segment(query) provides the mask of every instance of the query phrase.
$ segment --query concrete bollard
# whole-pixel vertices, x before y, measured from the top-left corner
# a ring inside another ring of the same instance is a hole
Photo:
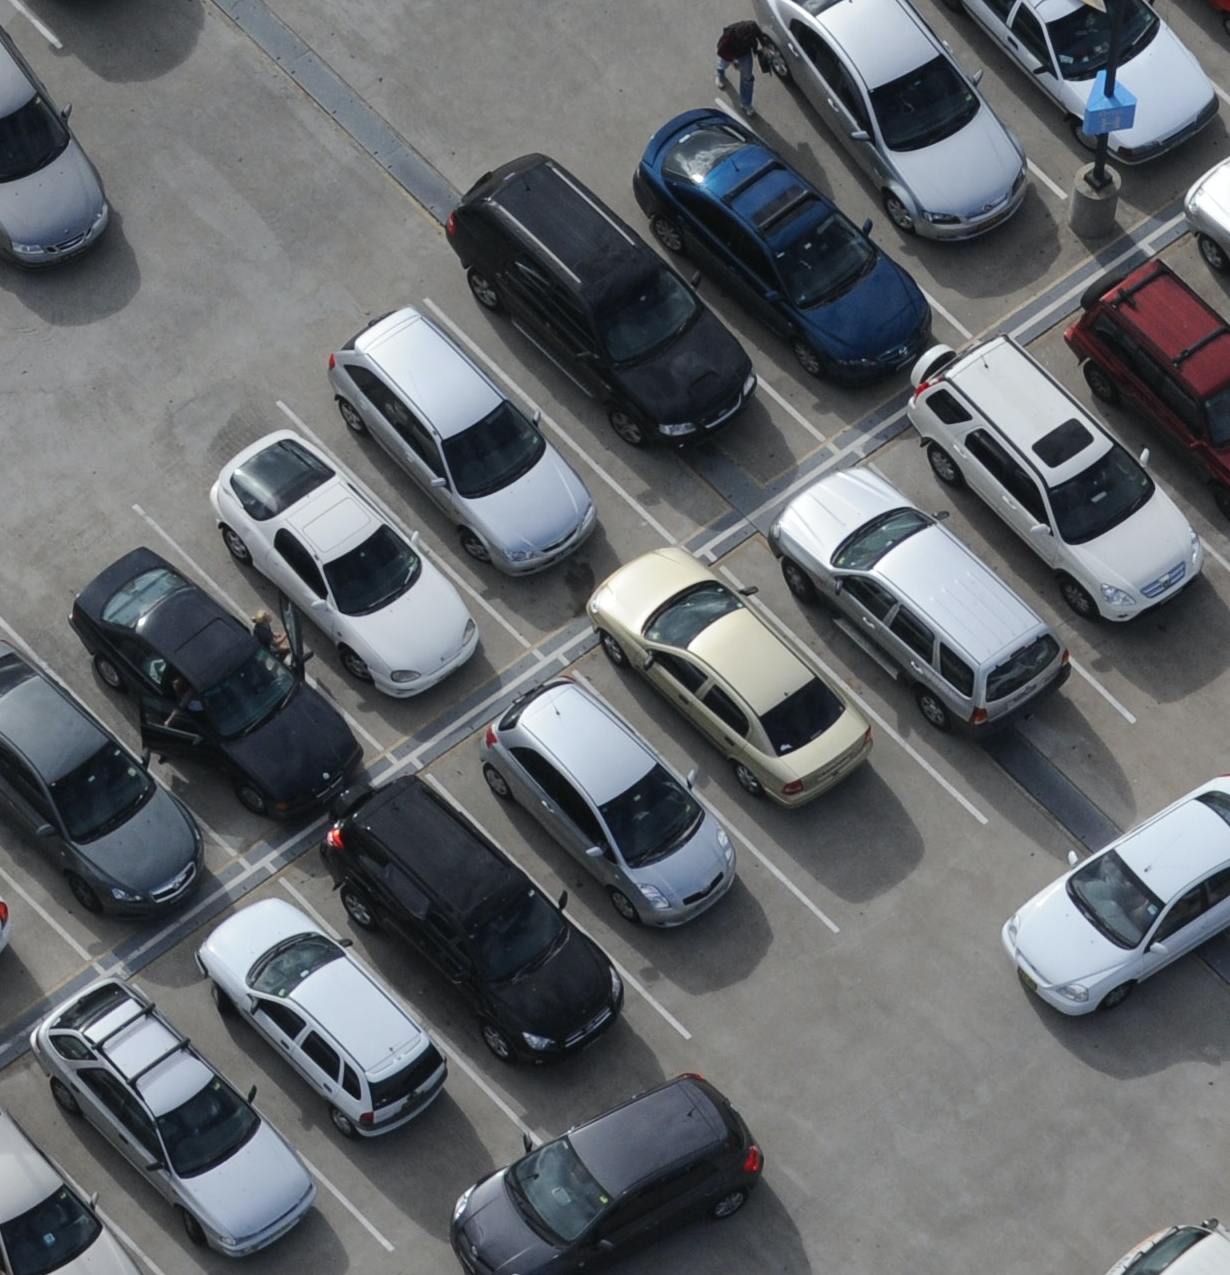
[[[1069,223],[1076,234],[1083,239],[1091,240],[1105,238],[1117,228],[1117,205],[1121,184],[1120,176],[1112,167],[1106,166],[1105,171],[1110,180],[1103,188],[1097,189],[1088,184],[1087,177],[1093,170],[1094,164],[1090,163],[1078,170],[1072,192]]]

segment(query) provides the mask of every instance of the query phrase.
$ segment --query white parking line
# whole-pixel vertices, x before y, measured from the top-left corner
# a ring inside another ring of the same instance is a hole
[[[15,894],[73,949],[82,961],[91,966],[100,974],[104,972],[100,962],[91,956],[90,952],[78,941],[4,869],[0,868],[0,877],[11,891]]]
[[[1222,100],[1228,104],[1230,104],[1230,94],[1215,82],[1210,81],[1215,92]]]
[[[795,408],[769,383],[762,376],[758,378],[759,387],[766,393],[806,431],[820,444],[824,444],[827,440],[825,435],[821,432],[799,411]]]
[[[239,857],[241,852],[230,845],[226,839],[194,810],[190,810],[192,817],[202,830],[230,856],[234,858]]]
[[[810,655],[830,679],[837,684],[848,697],[857,704],[861,712],[868,717],[896,742],[956,801],[984,826],[989,819],[859,695],[816,653],[814,647],[802,642],[780,619],[772,610],[757,597],[748,597],[749,604],[761,613],[779,632],[807,647]],[[718,569],[738,588],[744,587],[731,570],[724,566]]]
[[[691,1040],[691,1033],[621,965],[608,955],[606,954],[624,982],[630,986],[685,1040]],[[442,783],[432,774],[424,774],[423,779],[468,820],[472,823],[494,844],[500,844],[469,811],[465,810]],[[532,874],[526,872],[545,898],[549,898],[550,894]],[[572,923],[579,931],[592,939],[592,935],[572,917]]]
[[[48,26],[44,23],[20,0],[10,0],[13,8],[25,18],[47,41],[57,51],[63,48],[62,42],[58,39]]]
[[[137,1257],[140,1261],[149,1271],[151,1275],[165,1275],[162,1269],[141,1249],[127,1232],[119,1226],[112,1216],[95,1206],[95,1213],[115,1235],[126,1249]]]
[[[30,645],[4,618],[0,616],[0,629],[21,651],[29,660],[35,664],[50,678],[58,683],[60,681],[47,663]]]
[[[1096,690],[1116,711],[1120,713],[1129,724],[1136,724],[1137,718],[1077,661],[1070,658],[1071,668]]]
[[[1208,542],[1201,538],[1201,543],[1205,553],[1220,565],[1225,570],[1230,571],[1230,562],[1221,554],[1211,546]]]
[[[972,332],[958,321],[952,313],[948,310],[931,294],[922,289],[924,296],[933,309],[937,312],[967,341],[972,339]]]
[[[378,495],[362,482],[347,464],[339,460],[323,442],[283,400],[277,400],[276,405],[298,429],[314,442],[366,495],[409,540],[411,533],[404,523]],[[461,589],[524,647],[528,648],[533,645],[520,631],[501,615],[497,609],[470,584],[436,551],[428,547],[420,536],[420,543],[423,550],[457,587]]]
[[[543,410],[541,420],[615,492],[624,500],[645,523],[653,528],[669,544],[677,544],[678,540],[660,522]],[[485,365],[533,410],[542,411],[541,407],[453,321],[444,312],[431,298],[424,298],[423,302],[439,322],[446,327],[455,338],[466,346],[474,357]]]
[[[296,1148],[299,1157],[310,1172],[334,1197],[369,1233],[387,1252],[394,1252],[394,1246],[364,1215],[300,1150]]]
[[[1067,192],[1052,179],[1040,168],[1036,165],[1032,159],[1027,158],[1026,163],[1029,170],[1035,177],[1048,187],[1055,196],[1062,200],[1067,200]]]

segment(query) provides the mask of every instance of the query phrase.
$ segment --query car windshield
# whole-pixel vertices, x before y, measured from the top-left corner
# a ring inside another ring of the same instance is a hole
[[[533,468],[545,451],[546,445],[540,433],[517,407],[505,400],[475,425],[444,441],[444,457],[457,495],[470,499],[482,497],[505,488]]]
[[[267,951],[252,967],[247,976],[248,984],[254,989],[283,999],[293,993],[302,981],[319,968],[344,956],[342,949],[324,934],[304,933],[287,939]]]
[[[813,678],[760,717],[761,722],[775,753],[780,756],[805,746],[832,726],[844,711],[844,705],[828,686],[817,678]]]
[[[645,636],[652,641],[685,649],[702,631],[721,617],[743,608],[744,604],[736,594],[717,581],[705,581],[678,594],[670,600],[651,617],[644,630]]]
[[[847,291],[873,267],[878,252],[868,239],[842,215],[833,213],[776,253],[774,259],[786,291],[794,305],[805,308],[833,300]]]
[[[709,124],[684,133],[675,143],[662,163],[665,173],[700,184],[723,159],[748,145],[731,127],[717,124]]]
[[[1069,544],[1082,544],[1101,536],[1124,521],[1144,506],[1154,493],[1154,484],[1147,472],[1116,442],[1111,448],[1078,475],[1049,489],[1050,502],[1060,537]]]
[[[1090,79],[1106,65],[1110,48],[1110,19],[1107,12],[1081,4],[1068,14],[1047,24],[1051,45],[1058,60],[1060,76],[1067,80]],[[1158,16],[1141,0],[1121,0],[1119,6],[1122,17],[1120,65],[1151,39],[1158,28]]]
[[[503,908],[483,921],[471,934],[478,963],[484,975],[494,982],[504,981],[534,968],[543,962],[562,938],[565,929],[562,917],[536,890],[530,889],[512,900]]]
[[[128,753],[109,740],[82,763],[51,784],[52,799],[71,839],[76,842],[87,842],[101,836],[129,818],[153,793],[155,785],[145,770]]]
[[[410,589],[421,573],[421,560],[418,554],[389,527],[385,524],[355,549],[324,565],[324,572],[337,609],[345,615],[367,615],[383,608]]]
[[[884,513],[858,529],[839,545],[832,558],[832,564],[839,568],[863,571],[869,570],[891,550],[914,534],[932,524],[932,520],[918,509],[902,508]]]
[[[670,270],[660,267],[597,317],[600,337],[612,360],[618,364],[633,362],[647,356],[663,346],[691,322],[699,310],[697,300]]]
[[[1130,949],[1139,945],[1161,911],[1162,903],[1127,866],[1116,851],[1108,851],[1089,860],[1068,878],[1067,893],[1089,922],[1100,932],[1118,946]]]
[[[1230,447],[1230,386],[1205,400],[1205,409],[1211,446],[1219,449]]]
[[[27,176],[48,165],[66,149],[70,139],[68,131],[62,120],[39,95],[35,95],[15,111],[0,120],[0,183],[13,181]]]
[[[135,629],[139,621],[147,614],[166,596],[182,588],[190,587],[183,578],[168,568],[159,567],[142,573],[130,580],[110,597],[102,609],[101,616],[104,621],[124,628]]]
[[[264,521],[288,509],[318,487],[335,476],[334,470],[294,439],[284,438],[263,449],[236,469],[230,479],[230,485],[249,516],[258,521]]]
[[[201,696],[206,714],[220,737],[227,739],[238,736],[259,726],[289,698],[298,683],[288,668],[262,647],[252,653],[249,659],[221,681],[203,692]]]
[[[933,145],[957,132],[972,120],[981,106],[978,96],[945,56],[937,56],[906,74],[870,91],[871,104],[886,147],[891,150],[910,151]]]
[[[157,1124],[174,1172],[181,1178],[189,1178],[210,1170],[228,1159],[256,1133],[261,1119],[220,1076],[215,1076],[184,1104],[157,1118]]]
[[[537,1148],[509,1169],[508,1181],[515,1201],[531,1222],[535,1222],[566,1244],[575,1241],[610,1205],[610,1196],[591,1174],[565,1137]]]
[[[1176,1261],[1180,1256],[1202,1240],[1208,1237],[1208,1232],[1195,1227],[1180,1227],[1172,1230],[1125,1267],[1119,1275],[1160,1275]]]
[[[691,793],[672,776],[660,763],[656,763],[642,778],[618,796],[598,808],[625,862],[632,867],[645,865],[665,857],[691,833],[702,817],[702,809]]]
[[[47,1198],[18,1216],[0,1224],[0,1239],[7,1262],[4,1269],[10,1275],[45,1275],[67,1264],[91,1246],[99,1236],[102,1228],[96,1217],[67,1186],[62,1186]]]
[[[1004,662],[988,672],[986,695],[989,702],[994,702],[1010,695],[1027,684],[1047,669],[1060,654],[1060,647],[1054,637],[1044,634],[1014,653]]]

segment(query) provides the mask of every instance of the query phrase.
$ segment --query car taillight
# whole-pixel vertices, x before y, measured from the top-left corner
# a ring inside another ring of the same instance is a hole
[[[75,624],[80,620],[81,616],[80,610],[77,604],[75,602],[69,617],[70,624]]]
[[[971,725],[981,725],[987,721],[988,714],[986,708],[976,708],[969,719]]]
[[[335,824],[328,829],[325,838],[325,842],[327,846],[336,851],[341,851],[345,849],[345,845],[340,824]]]
[[[928,380],[923,380],[914,391],[912,396],[915,400],[931,386],[932,382]]]
[[[742,1173],[751,1174],[759,1173],[763,1166],[763,1156],[758,1146],[752,1142],[748,1148],[742,1167]]]
[[[1066,666],[1070,664],[1070,653],[1068,649],[1064,649],[1061,656],[1061,664]]]
[[[374,1113],[369,1111],[359,1114],[358,1123],[363,1126],[371,1126],[374,1122]]]
[[[334,370],[336,363],[335,355],[331,352],[328,359],[328,370]]]
[[[704,1076],[701,1075],[699,1071],[682,1071],[674,1078],[677,1080],[704,1080]]]
[[[498,736],[493,726],[488,726],[484,739],[486,746],[490,747],[496,745],[498,741]]]
[[[793,795],[803,791],[803,780],[796,779],[785,784],[781,790],[784,795]]]
[[[455,211],[449,213],[445,225],[446,235],[450,237],[455,235],[457,227],[457,221]]]
[[[9,910],[7,905],[4,901],[0,900],[0,926],[3,926],[8,921],[9,915]]]

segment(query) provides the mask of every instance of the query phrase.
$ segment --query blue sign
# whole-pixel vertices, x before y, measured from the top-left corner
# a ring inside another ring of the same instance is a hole
[[[1082,125],[1085,134],[1091,136],[1130,129],[1134,124],[1136,97],[1117,79],[1112,95],[1108,96],[1105,92],[1106,73],[1103,69],[1097,73],[1093,87],[1087,102]]]

